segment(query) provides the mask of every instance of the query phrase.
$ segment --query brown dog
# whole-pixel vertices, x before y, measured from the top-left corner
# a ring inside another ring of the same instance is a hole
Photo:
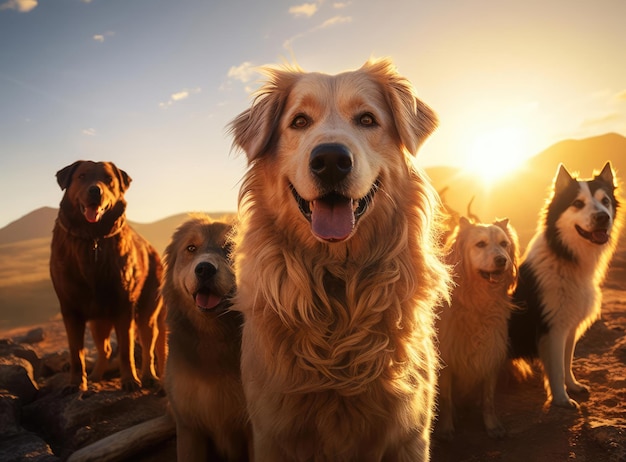
[[[101,380],[111,354],[110,333],[115,328],[119,349],[121,381],[123,389],[130,391],[156,383],[155,352],[159,362],[159,372],[163,370],[166,352],[164,315],[159,290],[162,268],[157,251],[127,224],[125,215],[126,203],[124,195],[132,180],[127,173],[108,162],[78,161],[56,172],[57,181],[64,193],[53,232],[50,263],[51,278],[58,297],[68,338],[70,353],[70,384],[84,391],[87,387],[84,357],[84,340],[85,326],[88,320],[98,353],[97,360],[89,379],[95,381]],[[142,366],[141,383],[137,375],[134,359],[134,329],[136,322],[142,347]]]
[[[436,243],[440,209],[436,193],[421,170],[414,165],[413,156],[436,125],[435,113],[417,98],[410,83],[399,75],[389,61],[369,61],[358,70],[329,75],[288,68],[268,70],[269,80],[258,93],[253,105],[233,121],[234,144],[245,151],[250,165],[240,191],[240,227],[236,237],[235,266],[238,287],[232,308],[245,313],[242,342],[242,379],[253,429],[255,460],[264,462],[287,461],[423,461],[428,459],[438,363],[433,341],[433,308],[447,292],[449,276]]]
[[[223,222],[212,222],[209,217],[197,215],[185,222],[176,230],[165,252],[165,273],[162,291],[168,311],[167,320],[169,328],[169,352],[164,383],[176,423],[178,461],[205,461],[216,452],[230,461],[246,461],[248,453],[249,426],[240,376],[241,314],[230,310],[230,299],[235,289],[235,278],[230,261],[230,240],[231,226]]]

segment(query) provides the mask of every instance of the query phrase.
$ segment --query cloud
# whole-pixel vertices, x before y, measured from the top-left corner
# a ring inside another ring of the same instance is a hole
[[[341,24],[346,24],[352,22],[352,17],[348,16],[335,16],[329,19],[307,31],[296,35],[288,39],[283,43],[283,47],[288,50],[292,50],[292,46],[295,41],[319,30],[325,29]]]
[[[622,114],[614,112],[615,113],[608,113],[600,116],[588,118],[583,121],[582,124],[583,127],[589,127],[601,125],[609,124],[613,122],[621,120],[623,118]]]
[[[295,17],[299,17],[304,16],[309,17],[313,16],[317,12],[318,8],[317,4],[313,3],[306,3],[299,5],[290,7],[288,12]]]
[[[334,25],[348,23],[352,22],[352,18],[351,17],[343,16],[336,16],[334,17],[329,19],[325,21],[319,26],[315,29],[323,29],[334,26]]]
[[[9,0],[4,3],[0,4],[0,10],[4,10],[8,9],[15,10],[21,13],[29,12],[39,5],[37,0]]]
[[[108,31],[103,34],[96,34],[92,36],[93,40],[94,40],[101,43],[105,41],[106,38],[114,36],[116,34],[112,31]]]
[[[232,66],[229,70],[227,76],[235,80],[241,81],[242,83],[246,83],[250,81],[257,74],[256,68],[251,62],[247,61],[237,66]]]
[[[336,2],[334,3],[333,4],[333,8],[338,9],[342,9],[348,7],[348,4],[349,6],[350,2]]]
[[[619,102],[626,102],[626,90],[622,90],[624,91],[619,92],[615,95],[615,99]]]
[[[95,136],[96,134],[96,132],[94,128],[88,128],[82,130],[82,134],[86,135],[87,136]]]
[[[159,103],[159,107],[164,108],[171,106],[175,103],[189,98],[190,95],[198,93],[202,90],[199,87],[194,89],[188,90],[190,89],[184,89],[180,91],[170,94],[168,101]]]

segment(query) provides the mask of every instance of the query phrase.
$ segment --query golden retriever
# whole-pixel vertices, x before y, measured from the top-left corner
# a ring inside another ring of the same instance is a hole
[[[119,349],[121,382],[124,390],[133,391],[142,386],[154,386],[158,384],[157,373],[163,372],[166,350],[164,311],[159,291],[162,269],[160,258],[156,250],[126,222],[126,203],[124,195],[131,182],[130,176],[111,162],[77,161],[56,172],[57,182],[64,192],[53,231],[50,262],[51,279],[59,301],[68,339],[70,354],[70,387],[84,391],[88,388],[84,357],[84,340],[85,328],[88,321],[97,350],[97,359],[89,379],[93,381],[101,381],[111,355],[110,332],[115,328]],[[141,382],[137,376],[134,357],[135,323],[138,328],[142,347]]]
[[[508,219],[497,220],[492,224],[473,223],[463,216],[446,244],[448,262],[453,268],[454,286],[449,304],[444,304],[437,323],[440,352],[444,365],[440,375],[439,414],[435,432],[443,439],[451,439],[454,434],[454,402],[466,397],[477,387],[482,387],[482,410],[484,423],[489,436],[496,438],[504,437],[506,431],[495,413],[494,394],[500,369],[506,361],[508,348],[507,325],[513,308],[511,297],[517,278],[518,250],[518,238]]]
[[[230,461],[247,461],[248,457],[249,426],[240,375],[241,314],[230,310],[230,301],[235,289],[235,278],[230,261],[230,237],[232,226],[224,221],[212,221],[208,216],[195,215],[178,227],[165,251],[165,274],[162,292],[168,309],[167,322],[169,329],[169,352],[164,383],[176,424],[178,460],[187,462],[213,460],[217,453]]]
[[[236,236],[235,265],[238,291],[232,308],[244,313],[242,352],[242,379],[253,431],[256,461],[415,461],[428,459],[438,361],[434,345],[433,310],[448,291],[448,273],[436,244],[440,226],[440,204],[434,189],[412,160],[420,145],[437,125],[435,113],[416,97],[411,84],[398,74],[389,60],[369,61],[359,69],[335,75],[305,72],[296,67],[267,69],[268,80],[259,91],[252,105],[231,122],[234,146],[245,151],[250,165],[241,187],[239,202],[240,227]]]

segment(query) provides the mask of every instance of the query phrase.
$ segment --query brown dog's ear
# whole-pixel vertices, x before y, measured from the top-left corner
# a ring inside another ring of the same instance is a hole
[[[58,171],[57,170],[56,176],[57,182],[62,190],[67,189],[70,185],[73,174],[76,169],[83,161],[79,160],[69,165]]]
[[[110,162],[110,165],[116,174],[119,182],[121,191],[124,192],[129,188],[131,181],[132,183],[132,178],[123,170],[118,168],[114,163]]]
[[[241,149],[245,152],[249,163],[269,152],[274,144],[276,132],[289,92],[303,72],[296,66],[278,69],[267,67],[260,70],[267,76],[267,81],[256,93],[253,103],[250,108],[238,115],[229,125],[229,131],[233,136],[233,146]]]
[[[369,60],[361,69],[373,75],[376,80],[380,82],[386,93],[386,97],[401,141],[407,151],[415,156],[420,146],[435,129],[438,124],[437,116],[434,111],[417,97],[413,87],[407,79],[399,75],[390,60],[385,59],[373,61]]]

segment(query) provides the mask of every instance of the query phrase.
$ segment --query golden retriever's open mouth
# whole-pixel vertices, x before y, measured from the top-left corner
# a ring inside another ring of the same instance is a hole
[[[481,270],[479,270],[479,275],[490,283],[493,284],[499,283],[503,274],[504,274],[504,270],[499,270],[490,272]]]
[[[311,224],[312,231],[319,239],[331,242],[338,242],[347,239],[353,232],[359,219],[367,210],[372,202],[373,198],[379,187],[378,179],[373,185],[367,195],[359,199],[352,199],[336,192],[330,192],[311,201],[306,200],[300,196],[294,186],[290,184],[290,188],[302,214]]]

